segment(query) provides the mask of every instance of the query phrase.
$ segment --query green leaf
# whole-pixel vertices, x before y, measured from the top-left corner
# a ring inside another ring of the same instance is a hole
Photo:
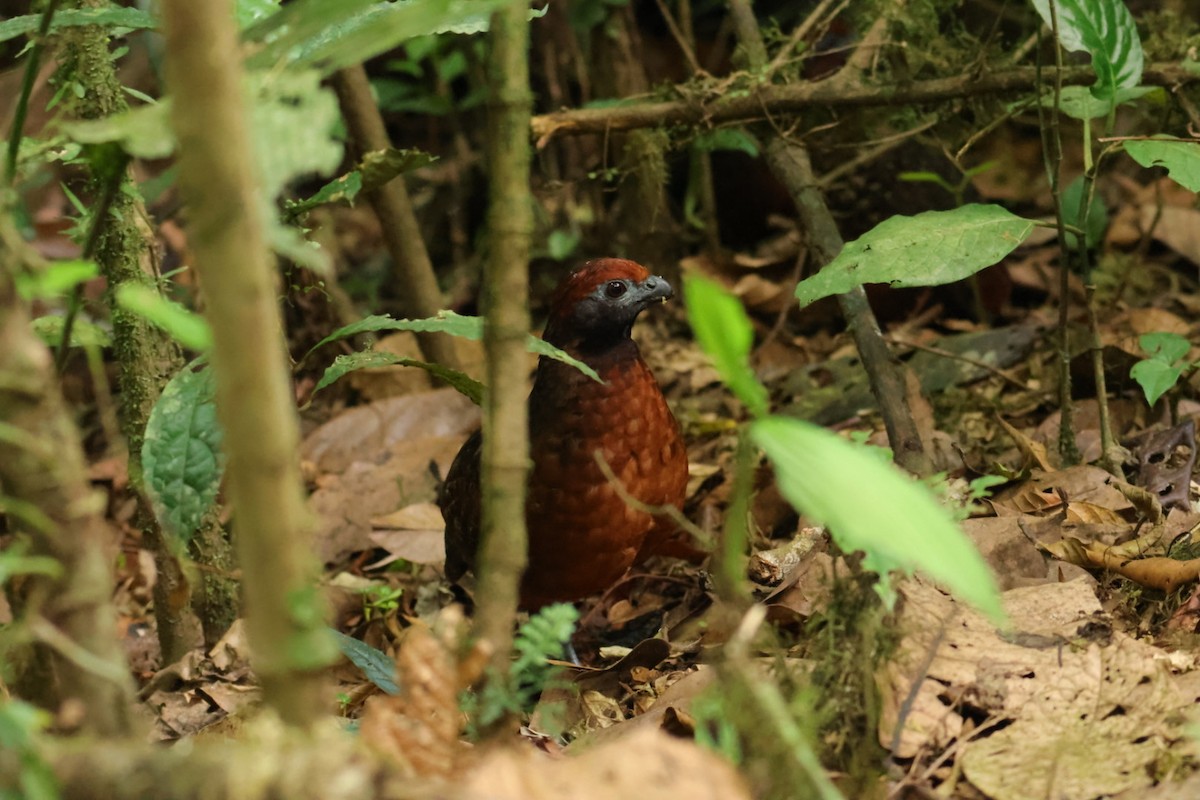
[[[154,16],[139,9],[114,6],[108,6],[100,8],[64,9],[56,11],[51,24],[51,31],[57,31],[63,28],[90,25],[98,25],[109,28],[120,28],[132,30],[151,29],[156,27],[157,22]],[[31,14],[0,21],[0,43],[21,35],[35,32],[40,26],[42,14]]]
[[[1033,221],[1016,216],[997,205],[969,204],[954,210],[925,212],[911,217],[896,215],[884,221],[855,241],[846,244],[840,254],[817,274],[797,285],[796,295],[802,307],[826,296],[840,294],[865,283],[887,283],[902,287],[940,285],[963,279],[999,261],[1021,243],[1035,227]]]
[[[212,347],[212,332],[206,320],[177,303],[166,298],[150,286],[126,283],[120,286],[116,293],[117,305],[127,311],[143,318],[163,330],[186,348],[205,353]]]
[[[796,509],[817,522],[827,525],[836,542],[845,552],[864,551],[864,567],[881,575],[881,593],[888,599],[887,574],[890,570],[922,571],[999,623],[1004,617],[996,582],[984,559],[929,492],[899,471],[832,433],[806,422],[775,416],[751,422],[750,436],[766,453],[774,465],[780,491]]]
[[[1138,86],[1142,75],[1144,55],[1134,20],[1128,9],[1121,0],[1055,0],[1059,39],[1063,47],[1070,51],[1083,51],[1089,53],[1098,79],[1094,91],[1098,97],[1113,97],[1117,89]],[[1049,0],[1033,0],[1033,4],[1047,26],[1052,26]]]
[[[1166,168],[1171,178],[1192,192],[1200,192],[1200,142],[1176,141],[1155,139],[1139,141],[1125,141],[1124,146],[1127,153],[1143,167],[1160,166]]]
[[[1097,192],[1094,192],[1087,213],[1087,219],[1080,225],[1085,181],[1083,176],[1079,176],[1063,191],[1061,200],[1063,218],[1066,223],[1080,227],[1085,231],[1086,244],[1088,248],[1095,247],[1101,240],[1108,223],[1108,212]],[[1077,247],[1077,236],[1069,231],[1065,231],[1066,245],[1073,250]]]
[[[567,259],[574,253],[580,244],[581,238],[579,234],[563,229],[554,229],[547,237],[547,250],[550,258],[560,261]]]
[[[1169,363],[1156,359],[1145,359],[1134,364],[1130,371],[1130,375],[1142,388],[1148,404],[1152,407],[1161,396],[1175,386],[1181,376],[1184,369],[1184,365],[1173,366]]]
[[[151,159],[166,158],[174,152],[176,145],[175,136],[169,123],[170,99],[165,99],[153,104],[140,106],[100,119],[62,122],[63,131],[76,141],[86,144],[98,144],[117,142],[126,153],[140,158]]]
[[[732,127],[702,132],[693,140],[693,146],[702,152],[723,151],[738,151],[743,152],[752,157],[757,158],[760,151],[757,141],[742,128]]]
[[[363,369],[378,368],[395,365],[414,367],[423,369],[448,384],[477,405],[481,405],[483,393],[483,385],[461,372],[441,365],[401,356],[384,351],[368,351],[339,355],[325,372],[313,391],[313,395],[350,372]]]
[[[16,290],[22,299],[27,300],[56,298],[63,296],[77,285],[97,276],[99,272],[97,264],[93,261],[85,260],[64,260],[50,263],[46,268],[21,272],[15,275]]]
[[[1147,87],[1143,86],[1118,89],[1114,96],[1103,98],[1097,98],[1089,87],[1079,86],[1066,86],[1061,89],[1059,96],[1059,107],[1062,112],[1075,119],[1087,120],[1106,117],[1118,106],[1151,94],[1163,98],[1167,97],[1162,87]],[[1042,98],[1043,105],[1050,108],[1054,102],[1053,91],[1048,91]]]
[[[108,332],[94,323],[77,317],[72,326],[70,347],[95,347],[106,348],[111,345],[111,338]],[[35,318],[32,322],[32,330],[48,347],[57,348],[61,341],[65,321],[63,317],[54,315]]]
[[[211,370],[198,360],[187,366],[169,381],[151,412],[146,429],[141,456],[146,487],[163,528],[184,544],[189,540],[216,499],[224,468],[224,458],[220,448],[222,432],[217,419],[214,398],[215,382]]]
[[[331,628],[341,653],[361,670],[370,681],[389,695],[398,695],[400,691],[396,678],[394,661],[383,652],[361,641],[346,635]]]
[[[286,201],[289,212],[293,214],[301,213],[323,204],[340,201],[352,204],[361,192],[379,188],[403,173],[428,165],[436,161],[437,157],[417,149],[403,149],[389,148],[384,150],[367,153],[355,169],[329,182],[310,198],[300,201]]]
[[[325,204],[342,201],[353,204],[362,189],[362,174],[356,170],[339,177],[321,187],[318,191],[307,199],[296,201],[285,201],[288,212],[294,215],[303,213]]]
[[[416,148],[389,148],[384,150],[368,152],[364,155],[359,166],[362,176],[363,191],[369,191],[381,187],[400,175],[429,165],[437,161],[438,157]]]
[[[340,121],[340,111],[333,91],[322,86],[320,75],[314,70],[292,68],[282,72],[251,74],[253,100],[251,117],[256,159],[265,194],[273,201],[295,177],[313,174],[330,175],[340,165],[344,147],[333,135]]]
[[[1163,332],[1142,334],[1139,338],[1139,345],[1150,357],[1168,364],[1173,364],[1187,356],[1191,348],[1189,340],[1178,334]]]
[[[752,325],[740,301],[713,282],[699,277],[688,277],[685,281],[684,290],[689,319],[697,340],[703,349],[710,357],[723,380],[754,416],[762,416],[767,413],[769,404],[767,391],[749,366],[749,356],[754,337]]]
[[[247,32],[247,37],[265,42],[264,47],[248,59],[249,66],[318,66],[325,74],[358,63],[392,49],[413,37],[443,32],[474,33],[486,31],[492,13],[506,0],[409,0],[405,2],[365,2],[354,0],[337,4],[322,0],[300,0],[284,7],[284,11],[265,21],[274,24],[256,26]],[[269,28],[274,32],[269,39],[264,32]]]
[[[398,330],[420,332],[437,332],[477,341],[482,339],[484,319],[480,317],[464,316],[448,310],[438,311],[437,317],[415,320],[396,320],[386,315],[373,315],[339,329],[323,339],[308,352],[313,351],[328,343],[364,333],[388,330]],[[572,365],[594,380],[601,382],[599,376],[591,367],[541,339],[528,334],[526,338],[526,351]]]
[[[267,18],[279,11],[280,0],[236,0],[235,13],[239,29],[243,29]]]

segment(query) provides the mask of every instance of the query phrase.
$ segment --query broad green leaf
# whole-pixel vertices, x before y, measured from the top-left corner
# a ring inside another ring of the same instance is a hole
[[[1185,365],[1174,365],[1158,359],[1145,359],[1134,364],[1130,371],[1130,375],[1142,388],[1148,404],[1152,407],[1161,396],[1175,386],[1182,374]]]
[[[419,332],[437,332],[477,341],[483,339],[483,317],[464,316],[448,310],[438,311],[437,317],[417,320],[397,320],[385,315],[373,315],[339,329],[323,339],[309,353],[328,343],[364,333],[388,330],[399,330]],[[598,374],[586,364],[539,338],[529,335],[526,339],[526,351],[571,364],[593,380],[600,381]]]
[[[133,284],[124,284],[116,291],[116,301],[118,306],[145,319],[163,330],[185,347],[201,352],[209,350],[212,344],[212,332],[206,320],[177,303],[166,298],[149,286]]]
[[[162,527],[181,542],[186,543],[196,531],[204,515],[215,503],[224,467],[224,458],[220,448],[222,433],[217,420],[214,393],[215,384],[211,369],[194,361],[169,381],[151,412],[147,426],[141,455],[146,487]]]
[[[968,204],[952,211],[931,211],[912,216],[892,216],[855,241],[847,243],[839,255],[816,275],[804,280],[797,286],[796,295],[802,307],[826,296],[840,294],[865,283],[887,283],[902,287],[941,285],[963,279],[999,261],[1021,243],[1035,227],[1033,221],[1016,216],[997,205]]]
[[[88,25],[98,25],[111,28],[135,30],[156,28],[157,21],[153,15],[139,9],[121,7],[113,5],[99,8],[71,9],[63,9],[56,11],[51,24],[51,30]],[[21,35],[37,31],[40,25],[42,14],[29,14],[0,21],[0,43]]]
[[[1153,139],[1138,141],[1127,141],[1123,144],[1126,151],[1135,161],[1145,167],[1160,166],[1166,168],[1171,178],[1192,192],[1200,192],[1200,141],[1178,141]]]
[[[1163,332],[1142,334],[1139,338],[1139,347],[1151,357],[1167,363],[1172,364],[1186,357],[1190,350],[1191,344],[1188,339],[1178,334]]]
[[[362,189],[362,174],[356,170],[345,174],[324,185],[315,193],[307,199],[296,201],[285,201],[288,212],[294,215],[303,213],[325,204],[342,201],[353,204]]]
[[[340,110],[332,90],[322,86],[319,74],[312,70],[292,68],[279,73],[251,75],[253,99],[251,119],[257,163],[265,194],[272,201],[281,194],[291,180],[301,176],[314,174],[329,175],[340,165],[344,146],[333,136],[340,119]]]
[[[1063,86],[1059,96],[1059,107],[1062,112],[1075,119],[1086,120],[1107,117],[1115,107],[1151,94],[1161,102],[1165,101],[1166,93],[1161,87],[1150,87],[1142,86],[1118,89],[1114,96],[1103,98],[1096,97],[1088,86]],[[1050,107],[1054,102],[1053,92],[1047,92],[1043,97],[1043,106]]]
[[[267,43],[247,61],[252,66],[276,66],[282,62],[295,66],[317,66],[326,74],[363,61],[391,49],[413,37],[441,32],[474,33],[486,30],[492,14],[505,0],[409,0],[402,2],[361,3],[356,0],[342,4],[341,13],[332,14],[320,5],[336,5],[324,0],[306,2],[302,0],[284,7],[294,8],[283,26],[276,26],[276,36],[269,40],[261,38],[261,27],[256,26],[247,32],[248,36]]]
[[[996,582],[984,559],[930,493],[897,469],[826,430],[799,420],[773,416],[750,423],[750,436],[765,451],[775,468],[779,490],[798,511],[827,527],[843,551],[864,551],[864,567],[881,575],[881,593],[888,600],[887,572],[920,570],[998,622],[1004,619]]]
[[[235,15],[239,29],[244,29],[271,16],[279,11],[281,0],[236,0],[235,7]]]
[[[769,404],[767,391],[749,366],[749,356],[754,337],[752,325],[740,301],[713,282],[699,277],[690,277],[685,280],[684,290],[689,319],[698,342],[711,359],[726,384],[755,417],[767,414]]]
[[[425,166],[436,161],[437,157],[416,149],[389,149],[367,153],[355,169],[329,182],[308,199],[299,201],[286,201],[288,212],[294,215],[305,212],[323,204],[341,201],[353,204],[361,192],[379,188],[403,173]]]
[[[98,266],[94,261],[84,260],[66,260],[49,263],[44,269],[30,270],[18,273],[15,278],[17,292],[24,300],[45,299],[63,296],[77,285],[99,275]]]
[[[133,156],[148,159],[159,159],[168,157],[175,151],[176,141],[169,123],[170,99],[165,99],[154,104],[139,106],[100,119],[66,122],[62,124],[63,131],[76,141],[86,144],[119,143],[124,151]]]
[[[362,186],[364,191],[370,191],[386,184],[401,174],[424,167],[437,161],[438,157],[416,148],[389,148],[384,150],[365,153],[359,165],[359,170],[362,174]]]
[[[1108,223],[1108,212],[1097,192],[1093,192],[1086,219],[1081,226],[1081,215],[1085,182],[1083,176],[1079,176],[1063,191],[1061,201],[1064,222],[1082,228],[1085,232],[1086,245],[1090,248],[1095,247],[1101,240]],[[1069,231],[1065,231],[1066,245],[1073,250],[1077,247],[1077,236]]]
[[[477,405],[482,404],[483,385],[461,372],[441,365],[401,356],[384,351],[363,351],[355,353],[339,355],[325,372],[313,391],[313,395],[348,373],[356,370],[397,365],[423,369],[455,389]]]
[[[400,690],[396,681],[395,664],[393,660],[381,651],[361,641],[348,636],[334,629],[330,629],[334,635],[340,650],[354,665],[361,669],[367,678],[379,688],[390,695],[398,695]]]
[[[274,66],[284,59],[288,53],[298,48],[308,39],[320,35],[323,31],[359,14],[377,2],[377,0],[295,0],[282,6],[279,11],[244,30],[242,34],[243,38],[252,48],[252,53],[246,61],[249,67]]]
[[[92,322],[77,317],[72,326],[70,347],[94,347],[107,348],[112,344],[109,332]],[[55,315],[49,315],[36,318],[32,321],[32,330],[48,347],[57,348],[61,342],[65,321],[63,317]]]
[[[1094,91],[1098,97],[1113,97],[1117,89],[1137,86],[1142,76],[1144,56],[1138,33],[1132,16],[1122,0],[1055,0],[1059,39],[1063,47],[1070,51],[1083,51],[1091,54],[1093,67],[1098,78]],[[1047,27],[1052,25],[1049,0],[1031,0]]]

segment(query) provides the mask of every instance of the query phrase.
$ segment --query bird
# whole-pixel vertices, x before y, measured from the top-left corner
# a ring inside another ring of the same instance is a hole
[[[630,333],[643,309],[674,297],[670,283],[634,261],[616,258],[592,259],[565,277],[553,293],[543,339],[593,368],[603,382],[598,382],[567,363],[544,356],[540,357],[528,399],[531,466],[526,505],[528,557],[518,596],[521,608],[532,611],[555,602],[574,602],[611,587],[633,566],[656,554],[698,559],[702,554],[666,515],[646,513],[648,507],[683,507],[688,475],[687,452],[679,424]],[[473,567],[480,534],[480,432],[476,432],[457,453],[437,496],[445,521],[446,577],[454,583]],[[597,452],[640,508],[625,501],[596,461]]]

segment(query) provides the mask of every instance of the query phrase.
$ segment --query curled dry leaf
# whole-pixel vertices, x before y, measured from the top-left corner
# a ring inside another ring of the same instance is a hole
[[[452,648],[423,625],[418,624],[411,627],[398,649],[396,661],[397,683],[401,689],[398,695],[377,695],[367,700],[360,724],[361,737],[373,747],[419,777],[449,777],[462,747],[458,739],[462,717],[458,707],[459,678],[458,667]]]

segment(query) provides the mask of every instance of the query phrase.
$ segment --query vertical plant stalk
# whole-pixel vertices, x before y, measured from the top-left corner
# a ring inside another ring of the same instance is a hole
[[[27,56],[20,92],[15,110],[7,144],[5,167],[5,184],[10,186],[14,183],[16,175],[16,165],[30,98],[41,61],[41,56],[59,0],[47,0],[36,34]]]
[[[411,318],[433,317],[442,306],[443,301],[407,188],[404,176],[400,175],[366,195],[380,222],[383,236],[394,265],[398,285],[404,288],[402,313]],[[367,75],[361,64],[339,70],[334,76],[333,85],[355,149],[359,158],[368,153],[389,149],[391,145],[384,123],[372,95]],[[428,360],[457,369],[459,365],[452,338],[437,333],[418,333],[417,338],[422,353]]]
[[[488,391],[484,399],[482,459],[482,520],[475,634],[492,648],[492,666],[497,674],[507,673],[520,579],[527,561],[527,534],[524,511],[529,463],[527,403],[528,385],[524,339],[530,324],[528,305],[528,263],[532,230],[532,198],[529,186],[530,153],[529,128],[532,105],[528,67],[529,30],[527,1],[513,0],[493,15],[487,67],[490,76],[488,125],[489,209],[489,252],[483,286],[483,305],[486,317],[484,340]]]
[[[718,593],[730,612],[740,616],[753,603],[746,589],[746,575],[750,504],[756,467],[757,455],[744,426],[740,433],[734,459],[733,486],[718,549],[714,552],[713,567],[714,579]]]
[[[1059,112],[1062,84],[1062,55],[1058,40],[1057,5],[1052,1],[1049,5],[1051,15],[1053,44],[1055,57],[1055,79],[1053,93],[1054,102],[1047,113],[1040,99],[1043,87],[1040,46],[1037,61],[1037,85],[1039,117],[1048,177],[1054,207],[1060,252],[1060,296],[1058,341],[1060,422],[1058,452],[1065,467],[1076,464],[1081,460],[1074,433],[1074,410],[1070,369],[1070,254],[1067,246],[1062,207],[1061,186],[1062,145],[1059,121]]]
[[[171,542],[161,529],[145,491],[140,457],[148,418],[167,381],[183,366],[182,352],[164,331],[118,306],[114,298],[122,285],[136,285],[158,290],[158,278],[144,206],[128,174],[126,157],[112,149],[96,149],[91,153],[92,191],[99,199],[92,211],[83,257],[95,259],[107,284],[106,299],[113,327],[113,349],[119,372],[121,427],[128,450],[129,475],[138,500],[137,525],[155,559],[157,577],[154,587],[154,610],[163,663],[173,663],[200,642],[202,624],[190,606],[192,587],[181,562],[182,547]],[[83,119],[101,119],[126,111],[128,104],[110,53],[108,32],[100,26],[72,28],[63,35],[62,72],[86,82],[87,90],[81,98],[70,100],[70,114]],[[81,299],[78,288],[72,297],[59,350],[59,369],[65,364],[70,328]],[[227,587],[230,581],[208,570],[201,577],[203,591],[210,594],[218,584]],[[215,628],[226,628],[233,620],[226,612],[219,623],[205,622],[210,641]],[[104,8],[106,0],[81,0],[74,4],[82,8]]]
[[[914,475],[932,474],[932,464],[923,444],[907,399],[907,388],[902,369],[884,340],[863,288],[858,286],[836,298],[850,328],[882,416],[896,463]],[[765,157],[772,171],[785,185],[807,232],[817,267],[823,267],[841,251],[844,241],[819,189],[806,146],[786,139],[772,131],[767,138]],[[749,0],[730,0],[730,8],[738,38],[753,71],[766,67],[766,51]],[[865,43],[875,40],[881,27],[877,24],[852,56],[846,68],[856,70],[869,51]],[[844,71],[830,80],[848,80]]]
[[[1125,479],[1121,465],[1128,453],[1117,443],[1112,430],[1103,357],[1103,345],[1100,333],[1096,303],[1096,286],[1087,241],[1088,222],[1100,166],[1107,151],[1101,153],[1084,173],[1084,182],[1081,193],[1081,205],[1075,225],[1083,234],[1075,236],[1084,278],[1089,335],[1088,345],[1091,357],[1098,409],[1101,444],[1100,466],[1118,478]],[[1110,113],[1103,136],[1111,135],[1112,117]],[[1090,136],[1090,126],[1085,125],[1084,136]],[[1085,147],[1090,147],[1090,142],[1085,140]]]
[[[16,293],[12,265],[20,263],[16,253],[20,244],[6,214],[0,214],[0,347],[0,494],[6,498],[11,526],[30,533],[33,553],[53,558],[62,568],[58,577],[28,576],[17,609],[36,638],[44,643],[33,651],[33,660],[17,666],[14,688],[23,696],[54,708],[71,699],[83,704],[82,729],[98,735],[116,737],[130,734],[133,688],[118,640],[116,612],[111,603],[112,581],[110,558],[117,536],[103,519],[104,501],[93,492],[88,481],[79,433],[63,400],[49,352],[33,333],[29,315]],[[16,514],[18,504],[26,513]]]
[[[317,566],[312,558],[297,455],[299,435],[276,297],[275,265],[266,243],[264,216],[270,206],[258,194],[238,41],[231,0],[165,0],[161,5],[164,25],[166,74],[173,96],[187,101],[173,103],[171,120],[179,142],[179,181],[189,212],[191,242],[205,293],[214,342],[212,354],[219,419],[224,429],[229,494],[234,510],[248,628],[255,666],[268,704],[289,724],[308,727],[322,715],[320,672],[337,654],[324,626],[324,615],[314,583]]]

